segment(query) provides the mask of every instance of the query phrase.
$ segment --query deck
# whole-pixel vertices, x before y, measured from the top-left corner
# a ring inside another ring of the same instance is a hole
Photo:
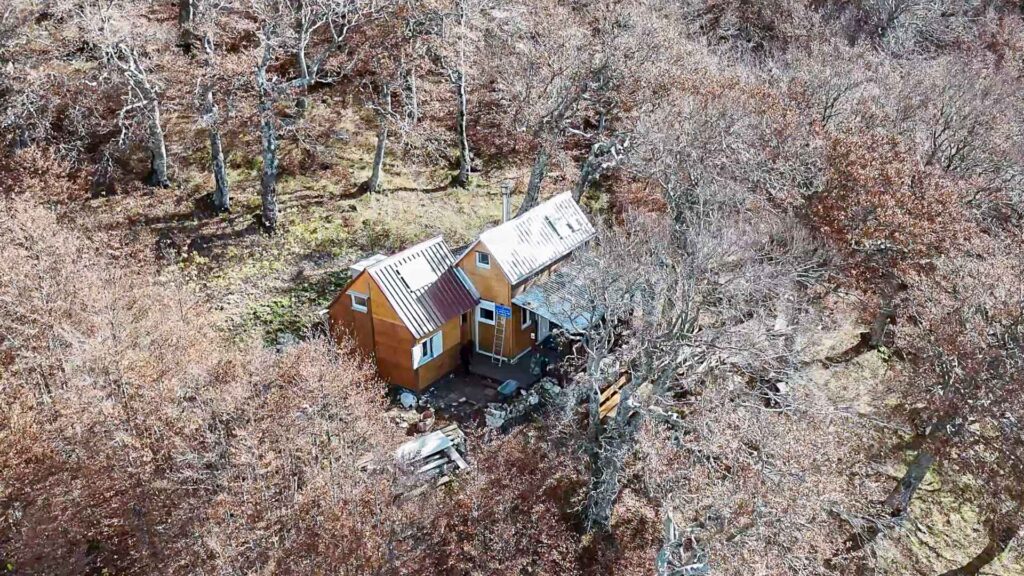
[[[541,375],[531,373],[530,368],[532,359],[539,354],[546,356],[550,362],[548,369],[549,374],[553,373],[559,358],[557,352],[543,348],[529,351],[513,363],[505,361],[500,364],[493,362],[491,357],[484,354],[474,353],[470,366],[470,372],[494,380],[499,384],[509,379],[517,380],[522,387],[528,387],[540,379]]]

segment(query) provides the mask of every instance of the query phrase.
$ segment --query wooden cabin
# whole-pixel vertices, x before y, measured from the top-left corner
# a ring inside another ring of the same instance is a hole
[[[574,303],[566,298],[572,296],[571,283],[556,269],[572,252],[594,237],[595,230],[570,194],[563,193],[537,206],[523,214],[486,231],[459,256],[457,264],[475,288],[481,300],[473,312],[471,333],[477,353],[513,361],[547,338],[554,326],[581,328],[581,318],[572,318],[568,310]]]
[[[328,309],[331,328],[338,335],[348,332],[361,350],[374,359],[380,376],[391,383],[419,393],[459,366],[461,345],[472,340],[476,352],[503,361],[513,362],[548,337],[555,326],[580,331],[590,322],[578,312],[575,303],[581,300],[571,276],[558,269],[561,262],[595,235],[594,228],[569,193],[560,194],[519,216],[484,232],[456,258],[440,236],[391,256],[375,255],[352,266],[352,281],[332,302]]]
[[[459,365],[459,349],[470,337],[468,319],[479,299],[472,286],[455,266],[455,257],[440,235],[388,257],[376,255],[353,266],[353,279],[328,307],[331,329],[340,337],[345,331],[353,338],[358,348],[375,360],[378,374],[390,383],[414,391],[422,391]]]

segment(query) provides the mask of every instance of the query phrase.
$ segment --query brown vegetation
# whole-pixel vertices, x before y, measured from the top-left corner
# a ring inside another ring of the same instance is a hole
[[[15,573],[674,574],[961,574],[1020,569],[1018,534],[1024,517],[1024,334],[1024,16],[1019,2],[932,0],[682,0],[452,0],[64,1],[12,0],[0,8],[0,530],[0,569]],[[350,261],[369,252],[396,250],[437,232],[464,242],[496,218],[500,187],[513,186],[524,210],[550,191],[571,189],[602,231],[594,245],[576,258],[581,283],[605,315],[579,350],[563,402],[507,436],[473,435],[470,473],[413,501],[399,499],[409,480],[391,457],[401,439],[385,416],[388,401],[367,360],[308,331],[294,346],[265,347],[262,340],[310,326]],[[928,518],[969,511],[974,538],[953,551],[912,549]],[[619,411],[603,421],[596,407],[602,387],[628,372]],[[867,403],[838,388],[853,380]],[[923,499],[934,484],[944,498]]]

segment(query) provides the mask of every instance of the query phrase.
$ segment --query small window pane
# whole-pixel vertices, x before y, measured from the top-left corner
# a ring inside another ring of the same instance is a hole
[[[477,265],[483,268],[490,268],[490,258],[489,254],[482,252],[476,252],[476,257]]]
[[[352,309],[361,312],[367,312],[368,306],[368,301],[367,297],[361,295],[355,294],[350,294],[352,302]]]

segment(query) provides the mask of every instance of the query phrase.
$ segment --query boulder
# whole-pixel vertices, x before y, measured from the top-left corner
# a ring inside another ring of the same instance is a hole
[[[418,405],[418,401],[417,397],[413,394],[409,392],[402,392],[399,396],[399,400],[403,408],[409,409],[413,409]]]
[[[507,413],[499,409],[491,407],[488,407],[485,411],[485,425],[489,428],[500,428],[505,422],[507,418]]]

